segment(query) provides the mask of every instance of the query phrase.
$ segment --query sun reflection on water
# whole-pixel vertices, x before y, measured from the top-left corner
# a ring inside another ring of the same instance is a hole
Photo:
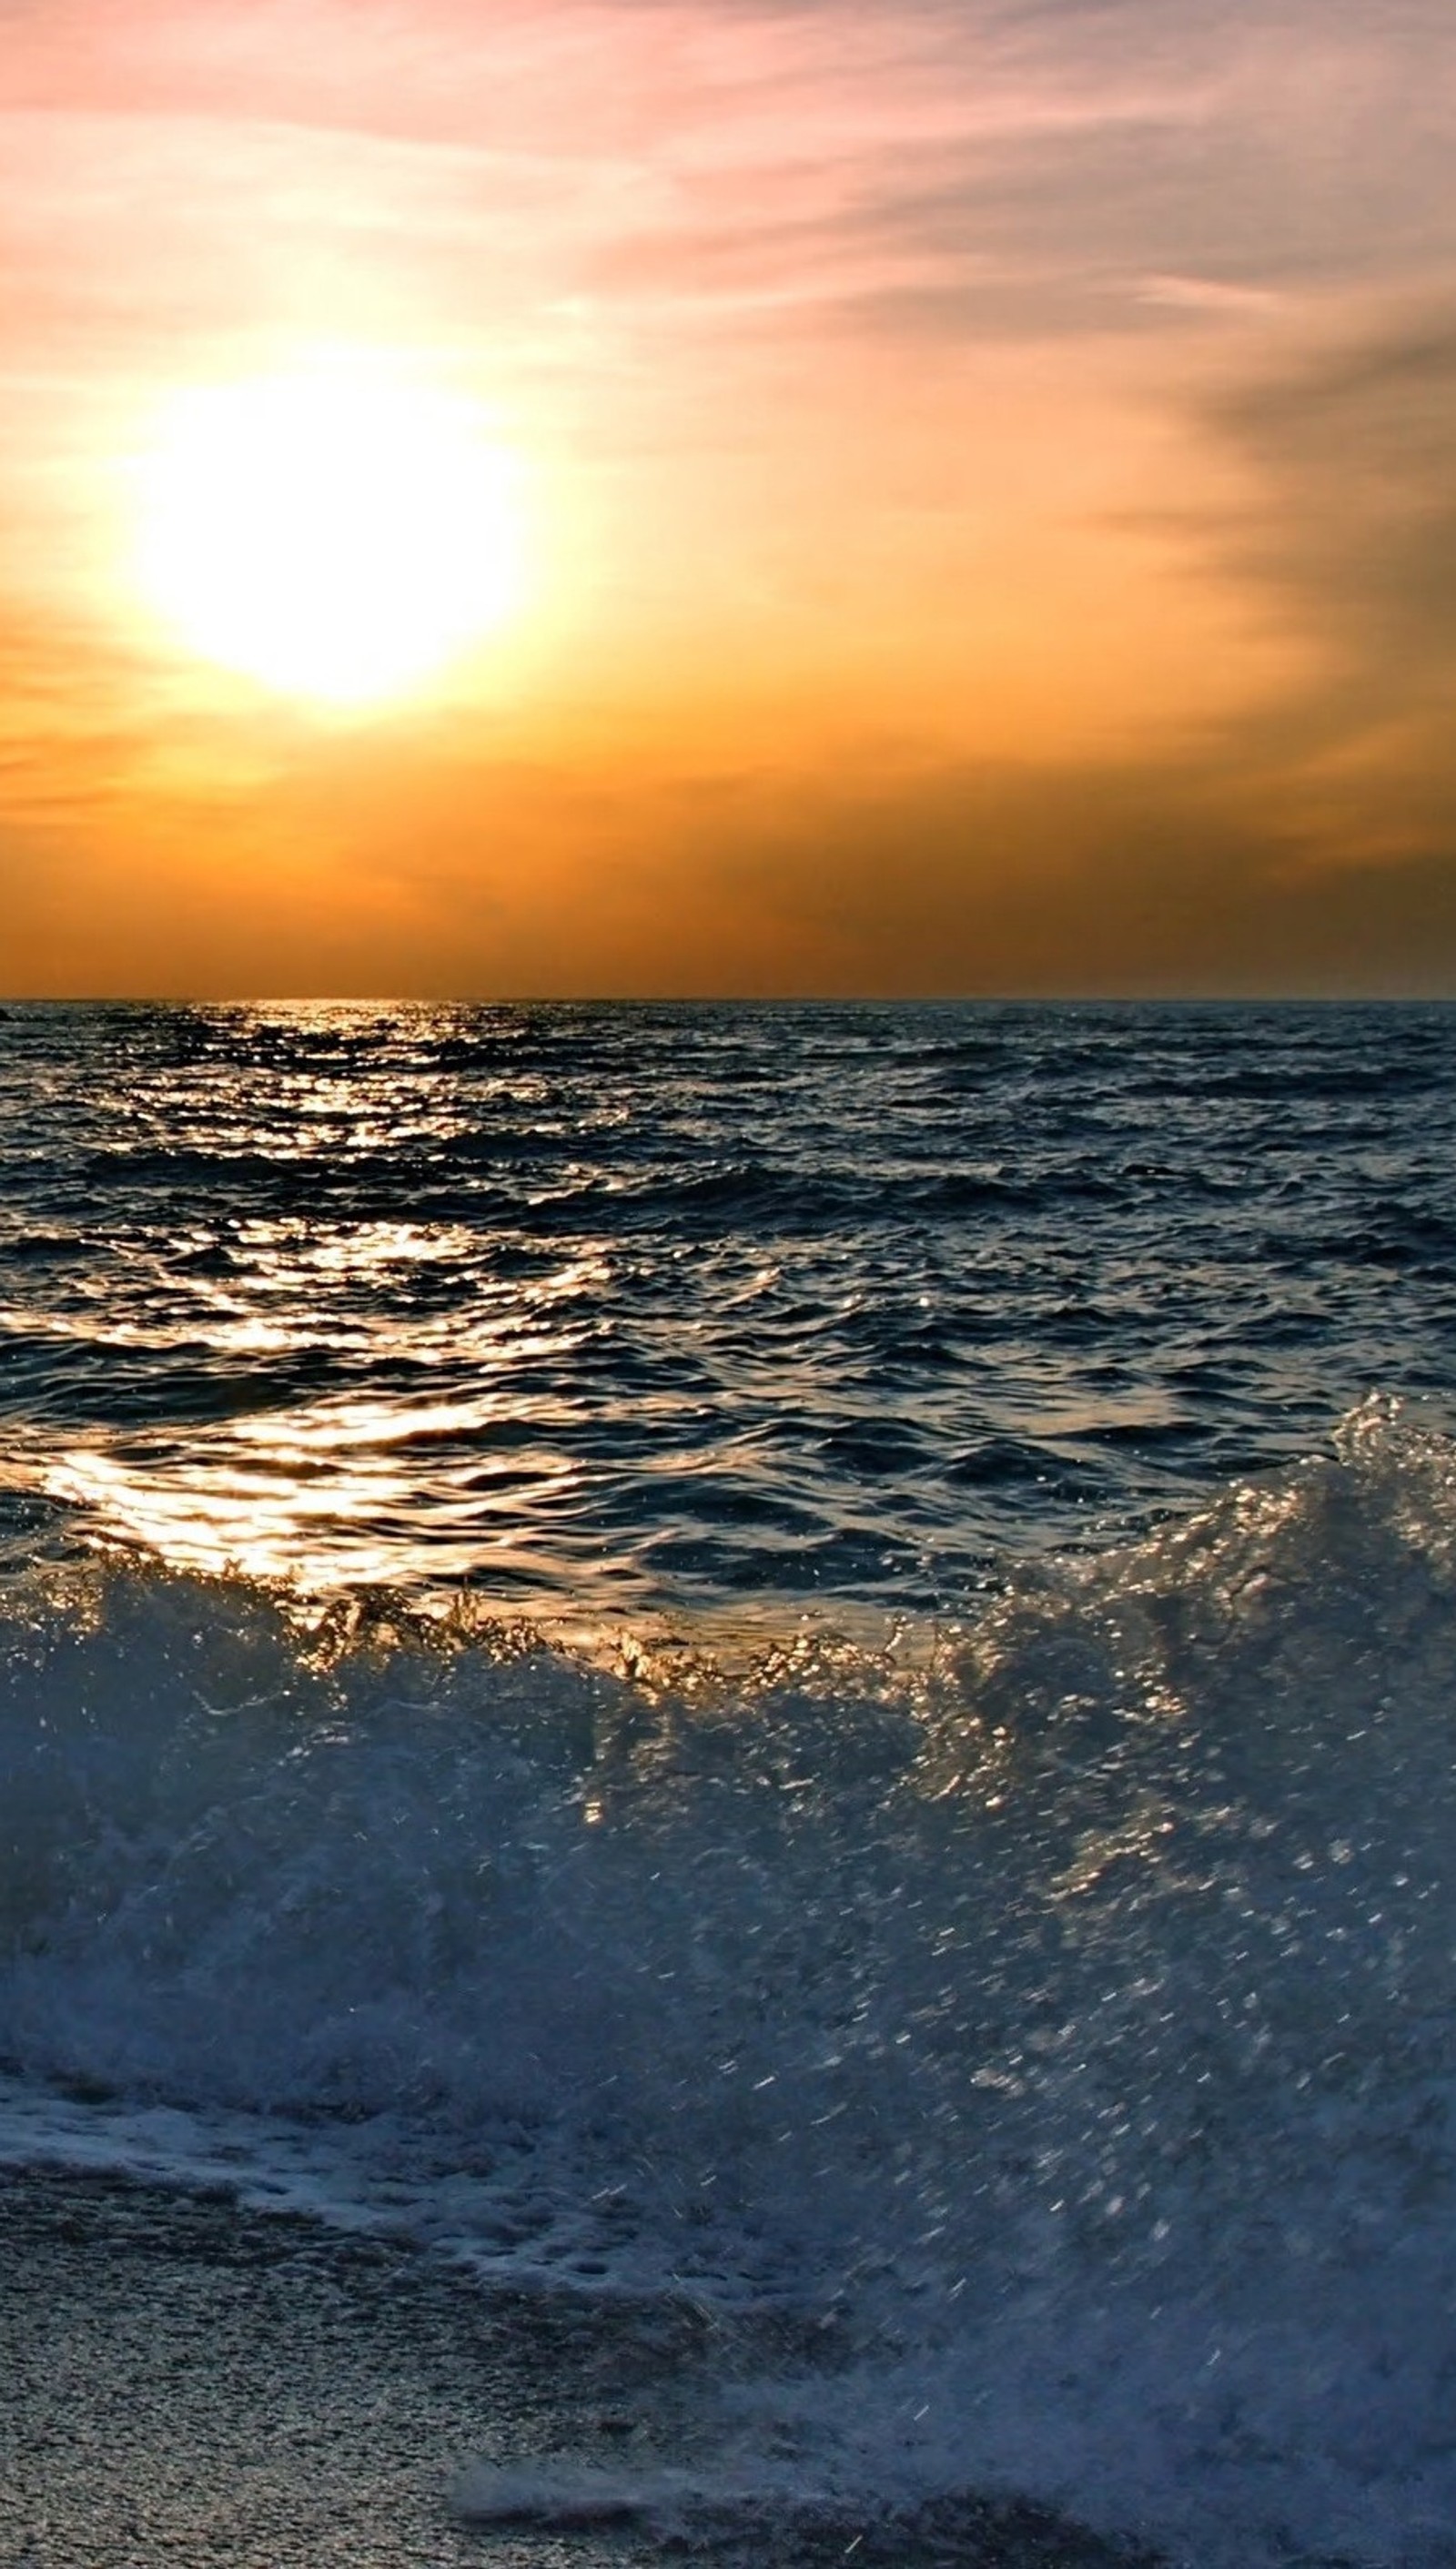
[[[1079,1545],[1110,1510],[1143,1519],[1216,1479],[1303,1451],[1327,1433],[1333,1382],[1449,1380],[1452,1209],[1431,1176],[1433,1117],[1450,1114],[1449,1029],[1418,1011],[1383,1019],[1378,1046],[1362,1013],[594,1008],[361,1003],[8,1009],[0,1020],[0,1571],[35,1552],[113,1543],[309,1587],[487,1585],[515,1610],[657,1600],[673,1613],[776,1597],[948,1613],[1006,1546]]]
[[[101,1353],[195,1353],[201,1413],[185,1448],[164,1430],[88,1438],[38,1457],[36,1481],[47,1497],[79,1511],[94,1540],[144,1547],[184,1568],[322,1588],[338,1583],[440,1587],[482,1578],[507,1589],[541,1587],[590,1476],[564,1443],[582,1423],[583,1401],[568,1379],[585,1332],[571,1305],[609,1281],[609,1263],[589,1253],[512,1283],[480,1277],[480,1240],[465,1226],[378,1222],[311,1235],[297,1225],[247,1224],[236,1277],[193,1276],[178,1308],[137,1321],[82,1311],[54,1324]],[[345,1360],[374,1383],[393,1374],[399,1385],[248,1409],[240,1403],[233,1365],[251,1356],[291,1360],[302,1374]],[[413,1299],[391,1317],[389,1279],[424,1271],[459,1277],[443,1310]]]
[[[100,1539],[153,1551],[178,1567],[317,1590],[339,1585],[442,1587],[486,1577],[501,1585],[542,1583],[546,1520],[568,1505],[581,1476],[569,1462],[546,1452],[472,1470],[468,1485],[422,1498],[421,1473],[391,1464],[389,1447],[420,1431],[398,1421],[380,1437],[378,1416],[320,1422],[242,1422],[221,1449],[250,1459],[217,1459],[181,1468],[141,1444],[132,1452],[77,1449],[53,1462],[42,1475],[47,1496],[83,1509]]]

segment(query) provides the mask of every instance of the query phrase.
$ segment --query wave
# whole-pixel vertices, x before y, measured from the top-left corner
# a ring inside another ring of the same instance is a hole
[[[726,2309],[781,2296],[834,2323],[841,2375],[761,2392],[894,2497],[973,2474],[1248,2565],[1318,2548],[1362,2560],[1437,2560],[1456,2509],[1447,2318],[1456,2289],[1450,1677],[1456,1658],[1456,1446],[1372,1402],[1343,1422],[1332,1455],[1223,1497],[1134,1547],[1009,1571],[954,1623],[755,1636],[596,1633],[583,1642],[362,1601],[329,1606],[126,1560],[31,1570],[0,1593],[0,2148],[217,2171],[276,2195],[308,2185],[509,2272],[593,2291],[679,2288]]]

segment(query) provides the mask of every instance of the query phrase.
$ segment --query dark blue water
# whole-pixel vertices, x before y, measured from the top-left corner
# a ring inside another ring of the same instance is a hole
[[[0,1474],[12,1529],[152,1544],[169,1558],[328,1584],[472,1585],[497,1602],[580,1611],[794,1600],[946,1612],[1008,1550],[1085,1541],[1322,1445],[1340,1414],[1372,1390],[1447,1398],[1456,1379],[1456,1013],[1433,1007],[24,1007],[0,1023]]]
[[[692,2398],[640,2419],[617,2498],[691,2546],[740,2521],[740,2557],[771,2560],[807,2507],[842,2525],[989,2489],[1028,2493],[1200,2569],[1454,2569],[1456,2264],[1456,1014],[1439,1008],[189,1007],[11,1008],[0,1029],[0,2166],[61,2161],[208,2188],[445,2248],[506,2293],[506,2336],[544,2293],[647,2332],[686,2306],[709,2351]],[[478,2480],[470,2505],[550,2532],[581,2500],[580,2454]]]

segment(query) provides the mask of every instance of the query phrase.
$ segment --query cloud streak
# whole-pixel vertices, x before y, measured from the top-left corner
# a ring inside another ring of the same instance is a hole
[[[243,13],[206,0],[85,8],[50,0],[14,24],[0,73],[12,260],[92,291],[113,266],[131,277],[112,297],[144,304],[138,274],[188,274],[211,262],[213,314],[263,295],[267,270],[286,310],[289,262],[325,267],[337,292],[351,264],[395,263],[440,311],[515,281],[521,302],[579,295],[620,306],[661,295],[730,309],[876,300],[877,324],[935,305],[947,330],[1014,326],[1095,327],[1160,308],[1146,281],[1172,275],[1209,286],[1319,285],[1456,252],[1448,172],[1456,115],[1456,30],[1434,9],[1255,8],[847,6],[733,10],[701,0],[598,0],[595,6],[476,8],[442,0],[401,13],[354,0],[273,0]]]

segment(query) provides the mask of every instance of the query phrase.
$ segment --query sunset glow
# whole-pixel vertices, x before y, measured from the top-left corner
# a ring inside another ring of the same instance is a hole
[[[1444,559],[1456,376],[1456,21],[1438,1],[1067,5],[1067,0],[833,0],[731,9],[724,0],[513,0],[485,14],[460,0],[266,0],[243,14],[214,0],[33,0],[0,46],[0,991],[450,995],[1437,990],[1456,985],[1456,614]]]

